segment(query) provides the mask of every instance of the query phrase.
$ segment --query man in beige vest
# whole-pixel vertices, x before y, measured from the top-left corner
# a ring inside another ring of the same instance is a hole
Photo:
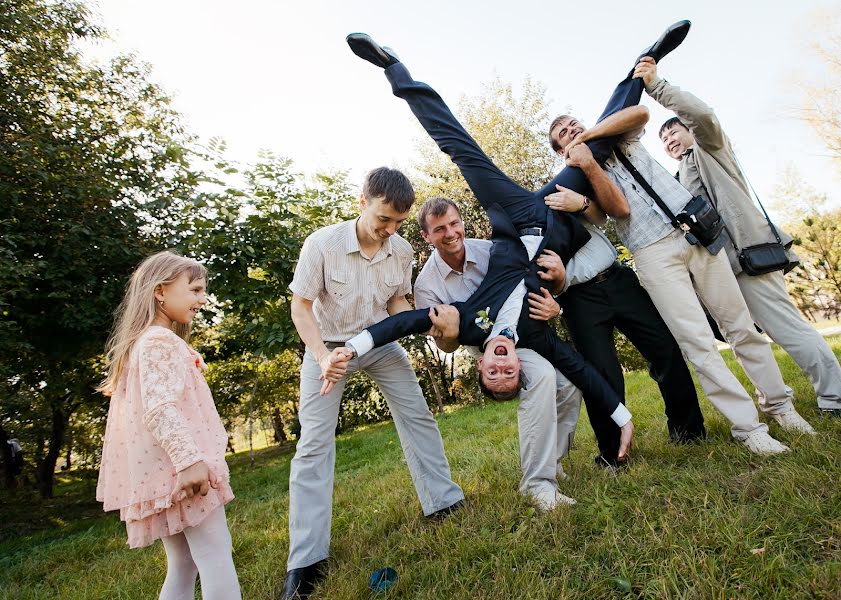
[[[725,249],[738,283],[751,314],[758,326],[786,351],[808,376],[815,390],[819,409],[828,414],[841,415],[841,367],[824,339],[801,315],[788,296],[782,270],[755,276],[748,275],[741,266],[736,249],[778,241],[768,222],[752,200],[749,185],[739,165],[730,142],[712,109],[697,97],[669,83],[657,75],[656,62],[644,59],[637,68],[637,74],[644,79],[647,93],[660,104],[676,113],[677,117],[667,120],[660,129],[660,137],[666,151],[671,157],[679,161],[679,180],[692,194],[704,194],[714,202],[727,223]],[[792,237],[775,226],[782,244],[789,250]],[[787,249],[789,261],[786,271],[799,262],[794,253]]]

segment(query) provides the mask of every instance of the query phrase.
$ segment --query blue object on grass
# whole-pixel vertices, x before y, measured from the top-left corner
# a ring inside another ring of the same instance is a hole
[[[370,577],[368,584],[370,589],[376,593],[382,592],[393,586],[396,582],[398,577],[396,571],[390,567],[384,567],[373,572]]]

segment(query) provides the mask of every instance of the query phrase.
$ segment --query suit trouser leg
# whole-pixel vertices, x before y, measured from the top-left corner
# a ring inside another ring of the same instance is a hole
[[[755,387],[760,409],[767,414],[779,414],[793,410],[791,389],[785,384],[769,343],[757,330],[724,251],[714,256],[699,246],[694,246],[689,254],[688,266],[698,294],[721,330],[747,375]]]
[[[499,204],[510,216],[515,225],[519,227],[529,220],[533,193],[516,184],[495,165],[452,113],[441,97],[427,84],[415,81],[401,62],[387,68],[384,73],[391,84],[394,95],[406,101],[419,122],[443,152],[447,153],[457,166],[482,207],[486,209],[493,204]]]
[[[570,414],[577,390],[563,377],[564,385],[562,389],[557,386],[556,370],[548,361],[532,350],[521,348],[516,351],[520,359],[524,387],[519,394],[518,417],[519,444],[522,475],[519,488],[520,494],[529,495],[557,490],[557,472],[561,449],[568,450],[568,442],[562,442],[561,438],[571,438],[577,419],[570,424]]]
[[[417,119],[443,152],[449,155],[458,168],[481,205],[486,209],[493,204],[499,204],[509,215],[516,227],[534,224],[533,207],[544,206],[544,196],[556,191],[556,184],[584,194],[590,194],[591,187],[583,171],[575,167],[565,167],[552,181],[537,192],[532,192],[515,183],[494,164],[456,118],[439,95],[427,84],[413,80],[405,65],[398,63],[387,68],[384,73],[391,84],[394,95],[406,101]],[[642,91],[642,81],[626,78],[619,85],[612,95],[603,117],[638,102]],[[587,142],[597,156],[605,158],[610,154],[610,141]]]
[[[599,412],[609,416],[613,415],[622,402],[622,398],[610,385],[594,366],[579,353],[574,350],[570,344],[562,340],[547,326],[537,337],[533,336],[529,342],[532,348],[538,348],[541,355],[545,357],[576,387],[580,390],[587,404],[589,413],[591,405],[594,412]]]
[[[778,271],[758,276],[750,276],[742,272],[736,276],[737,281],[752,316],[761,329],[767,333],[771,339],[782,347],[808,376],[816,392],[818,405],[821,409],[841,409],[841,366],[825,340],[802,316],[792,302],[786,289],[783,273]]]
[[[601,115],[597,120],[598,123],[611,115],[625,108],[639,104],[644,85],[642,79],[631,79],[632,71],[617,86],[613,91]],[[586,176],[578,169],[571,167],[565,167],[548,183],[535,193],[541,201],[547,195],[556,191],[555,185],[560,185],[586,195],[589,195],[590,186]],[[602,161],[608,158],[612,152],[616,138],[605,138],[586,142],[597,161]]]
[[[307,566],[326,558],[329,550],[335,458],[335,435],[341,398],[346,382],[346,378],[337,383],[328,395],[320,396],[321,369],[308,349],[303,358],[300,377],[300,394],[299,417],[301,431],[294,458],[291,462],[289,484],[289,541],[290,547],[287,565],[288,570]],[[358,370],[358,362],[354,360],[349,366],[349,374]]]
[[[731,433],[737,440],[743,440],[754,431],[767,430],[767,426],[760,422],[753,401],[727,366],[719,352],[693,285],[694,272],[690,275],[690,257],[696,249],[688,244],[679,232],[674,232],[665,238],[635,252],[635,262],[639,279],[688,360],[694,367],[702,387],[711,403],[731,422]]]
[[[650,374],[657,383],[664,401],[668,430],[671,438],[676,440],[703,437],[706,433],[694,383],[680,348],[645,290],[641,286],[635,273],[630,268],[623,268],[606,282],[605,291],[614,301],[616,326],[631,342],[650,364]]]
[[[450,468],[444,452],[443,443],[437,423],[429,409],[405,351],[400,345],[394,342],[373,350],[359,359],[361,367],[376,383],[382,392],[391,412],[409,470],[424,514],[427,515],[447,507],[464,498],[462,490],[451,478]]]
[[[584,284],[569,289],[561,298],[563,307],[563,316],[576,350],[600,373],[624,403],[624,377],[616,352],[613,334],[613,311],[611,305],[600,292],[599,284]],[[593,400],[592,396],[585,394],[584,401],[588,415],[601,455],[610,462],[616,462],[619,448],[620,430],[610,417]]]

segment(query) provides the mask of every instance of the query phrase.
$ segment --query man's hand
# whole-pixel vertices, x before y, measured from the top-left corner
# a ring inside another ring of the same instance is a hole
[[[337,347],[331,352],[321,357],[318,362],[321,369],[321,374],[320,378],[323,382],[319,395],[324,395],[328,393],[333,389],[334,385],[346,375],[348,368],[348,364],[353,355],[352,351],[348,348],[344,347]]]
[[[542,321],[547,321],[559,315],[561,311],[560,307],[553,297],[546,288],[540,287],[541,294],[537,294],[533,292],[529,292],[528,296],[529,310],[529,315],[531,319]]]
[[[647,57],[642,57],[635,67],[632,78],[642,78],[646,86],[650,86],[653,81],[657,78],[657,72],[656,63],[653,58],[646,56]]]
[[[565,162],[567,166],[582,168],[588,167],[594,165],[596,162],[589,147],[585,144],[580,143],[578,144],[569,146],[566,150],[565,155]]]
[[[628,421],[625,425],[620,428],[620,444],[617,458],[620,463],[626,460],[632,447],[633,439],[633,429],[634,429],[632,421]]]
[[[429,309],[429,316],[433,324],[429,332],[432,337],[438,339],[457,339],[458,337],[460,315],[457,309],[451,305],[438,305]]]
[[[565,279],[566,273],[564,265],[559,255],[553,251],[545,248],[539,257],[535,261],[537,265],[544,269],[544,271],[538,271],[538,275],[542,280],[553,282],[553,291],[560,291],[563,287]]]
[[[577,212],[583,209],[585,202],[585,196],[557,184],[556,186],[557,191],[544,197],[545,203],[549,208],[565,212]]]
[[[574,147],[581,145],[586,141],[585,137],[585,133],[579,134],[579,136],[569,142],[569,143],[564,150],[564,154],[563,154],[565,161],[569,158],[571,152]]]

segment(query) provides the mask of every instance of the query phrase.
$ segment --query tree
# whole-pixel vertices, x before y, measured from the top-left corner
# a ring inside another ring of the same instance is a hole
[[[215,396],[231,419],[264,416],[272,420],[277,441],[284,441],[287,432],[294,433],[297,414],[298,375],[303,348],[291,319],[291,293],[289,287],[303,242],[315,229],[354,217],[356,197],[343,172],[316,174],[310,181],[295,171],[291,160],[268,152],[261,152],[256,163],[242,168],[226,159],[224,143],[212,141],[205,156],[208,165],[204,192],[197,196],[188,235],[183,242],[183,249],[206,263],[210,274],[209,284],[221,322],[214,326],[215,347],[210,348],[209,361],[214,362],[208,378]]]
[[[794,238],[793,247],[800,259],[800,265],[788,274],[786,280],[788,290],[798,309],[811,320],[816,321],[818,316],[837,317],[841,312],[841,210],[830,207],[826,196],[805,182],[796,170],[789,168],[773,193],[775,208],[785,221],[784,227]]]
[[[824,142],[837,166],[841,167],[841,10],[833,9],[822,11],[816,16],[817,30],[825,33],[825,37],[821,36],[812,46],[815,52],[824,63],[825,69],[818,81],[804,84],[805,101],[804,120],[813,126],[814,130]]]
[[[71,417],[85,402],[105,407],[106,402],[91,392],[99,373],[90,366],[101,351],[128,274],[141,258],[161,242],[150,230],[180,205],[173,199],[187,196],[195,180],[187,166],[187,139],[165,93],[148,81],[148,69],[130,58],[119,57],[104,65],[84,63],[78,48],[80,40],[95,40],[103,34],[80,2],[69,0],[21,0],[5,3],[0,15],[0,198],[0,307],[0,361],[9,392],[0,401],[0,428],[16,422],[28,424],[22,435],[35,444],[37,485],[44,496],[52,495],[53,474]],[[13,398],[30,397],[29,405],[17,406]]]

